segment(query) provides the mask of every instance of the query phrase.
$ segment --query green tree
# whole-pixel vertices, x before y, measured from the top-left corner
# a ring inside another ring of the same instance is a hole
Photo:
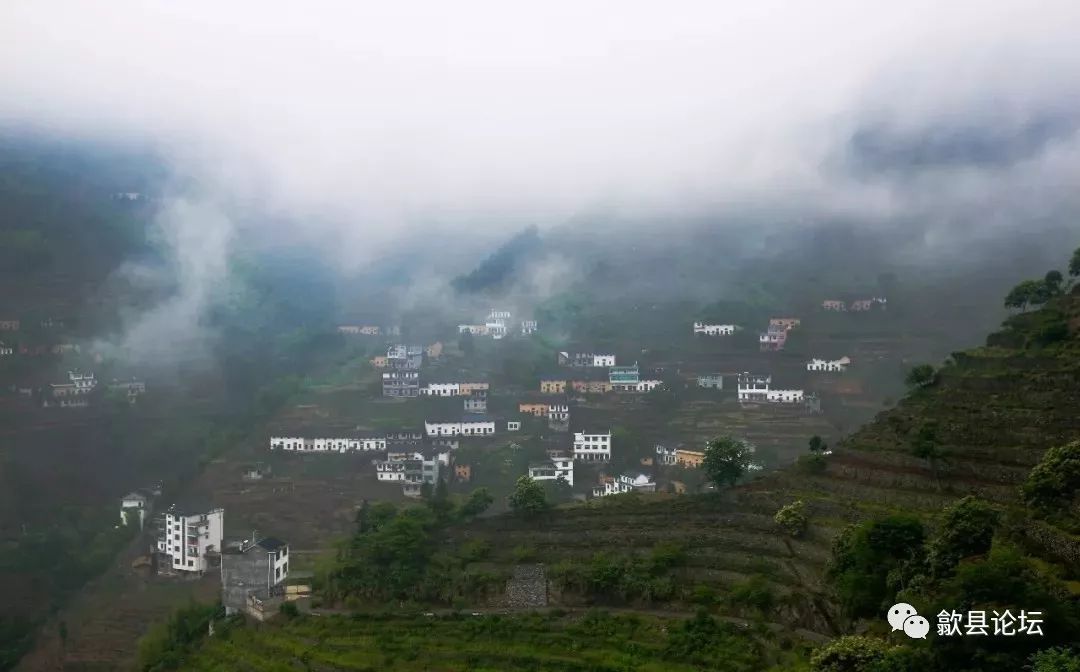
[[[813,435],[809,441],[809,450],[814,453],[821,453],[826,451],[828,447],[827,443],[818,435]]]
[[[850,616],[865,616],[879,613],[885,602],[892,601],[899,586],[894,585],[894,578],[902,584],[921,567],[925,533],[921,522],[913,516],[894,515],[849,526],[834,541],[827,576],[842,607]]]
[[[1080,276],[1080,248],[1077,248],[1073,253],[1069,261],[1068,270],[1069,275],[1073,277]]]
[[[1047,272],[1044,278],[1044,286],[1051,296],[1060,294],[1064,280],[1063,274],[1060,271],[1052,270]]]
[[[797,500],[791,504],[781,507],[774,516],[775,523],[789,536],[796,538],[800,537],[804,534],[808,524],[808,520],[805,510],[805,505],[802,500]]]
[[[1016,308],[1024,311],[1028,305],[1038,303],[1040,299],[1045,292],[1045,283],[1033,280],[1025,280],[1013,287],[1005,297],[1004,305],[1008,308]]]
[[[1037,652],[1030,657],[1030,672],[1080,672],[1080,655],[1076,652],[1063,647],[1054,647]]]
[[[937,375],[934,367],[929,364],[921,364],[913,367],[908,373],[905,378],[905,384],[910,388],[916,389],[928,386],[934,383]]]
[[[548,504],[544,489],[541,484],[528,476],[522,476],[517,479],[514,490],[509,497],[510,508],[517,513],[529,516],[536,515],[548,509]]]
[[[986,502],[973,496],[966,496],[945,509],[942,514],[940,526],[936,534],[928,544],[928,560],[931,570],[936,576],[949,574],[961,559],[989,552],[996,527],[1000,519],[999,511]]]
[[[494,498],[487,488],[481,487],[474,490],[460,510],[462,515],[470,518],[478,516],[485,512],[494,503]]]
[[[811,658],[810,664],[812,672],[869,672],[874,664],[884,659],[890,647],[883,640],[862,636],[845,636],[840,637],[817,649]]]
[[[734,484],[747,470],[750,464],[754,449],[745,441],[729,437],[720,437],[709,442],[706,447],[703,464],[703,469],[709,479],[717,487],[729,486]]]
[[[1026,503],[1041,513],[1046,514],[1057,508],[1064,510],[1069,507],[1080,489],[1080,441],[1075,441],[1068,444],[1051,448],[1029,474],[1020,490]]]

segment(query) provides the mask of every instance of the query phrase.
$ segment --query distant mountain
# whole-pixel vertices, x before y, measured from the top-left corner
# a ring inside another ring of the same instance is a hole
[[[499,290],[508,287],[531,255],[539,252],[543,246],[543,242],[536,227],[532,226],[520,232],[501,246],[476,267],[472,272],[455,278],[451,283],[454,289],[463,294],[474,294]]]

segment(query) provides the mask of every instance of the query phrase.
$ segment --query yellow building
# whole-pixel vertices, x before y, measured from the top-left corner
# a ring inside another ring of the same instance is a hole
[[[696,451],[690,450],[676,449],[676,463],[687,468],[699,468],[703,465],[705,455],[703,451]]]
[[[489,383],[485,382],[463,382],[459,384],[459,394],[463,396],[471,396],[474,392],[481,391],[489,391]]]
[[[564,379],[541,379],[540,384],[540,392],[546,394],[565,394],[567,387],[567,381]]]

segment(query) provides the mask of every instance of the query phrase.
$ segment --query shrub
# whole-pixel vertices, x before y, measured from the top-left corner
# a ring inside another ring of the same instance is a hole
[[[932,572],[939,576],[948,574],[962,558],[986,553],[990,550],[994,532],[1000,517],[998,511],[987,503],[972,496],[966,496],[944,510],[941,525],[936,536],[928,543],[928,558]]]
[[[758,575],[754,575],[734,586],[728,598],[731,605],[749,607],[764,612],[770,610],[775,603],[777,597],[765,577]]]
[[[863,636],[846,636],[835,639],[817,650],[811,657],[811,669],[815,672],[865,672],[874,664],[884,659],[889,648],[886,643],[881,640]]]
[[[1041,513],[1046,514],[1056,507],[1067,508],[1080,488],[1080,440],[1062,446],[1051,448],[1032,470],[1022,487],[1022,494],[1026,503]]]
[[[796,463],[796,469],[801,472],[807,474],[819,474],[824,472],[826,468],[826,458],[820,454],[800,455]]]
[[[774,520],[779,527],[789,536],[795,538],[801,537],[805,533],[808,523],[808,519],[805,512],[805,505],[800,499],[791,504],[781,507],[774,516]]]

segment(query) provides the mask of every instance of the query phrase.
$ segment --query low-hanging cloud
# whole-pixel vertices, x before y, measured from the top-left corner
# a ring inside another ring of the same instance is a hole
[[[767,206],[787,212],[838,213],[872,220],[925,215],[943,224],[969,219],[985,199],[1052,209],[1070,208],[1077,170],[1076,140],[1079,6],[1076,2],[1015,0],[887,3],[839,0],[812,3],[603,0],[522,4],[485,0],[454,2],[150,2],[122,0],[102,5],[43,0],[0,7],[0,120],[35,123],[64,132],[104,134],[153,142],[172,160],[177,170],[215,198],[254,203],[301,225],[289,233],[319,240],[344,261],[368,260],[437,224],[440,231],[517,229],[526,221],[544,225],[591,211],[677,216]],[[987,144],[1003,151],[988,161]]]

